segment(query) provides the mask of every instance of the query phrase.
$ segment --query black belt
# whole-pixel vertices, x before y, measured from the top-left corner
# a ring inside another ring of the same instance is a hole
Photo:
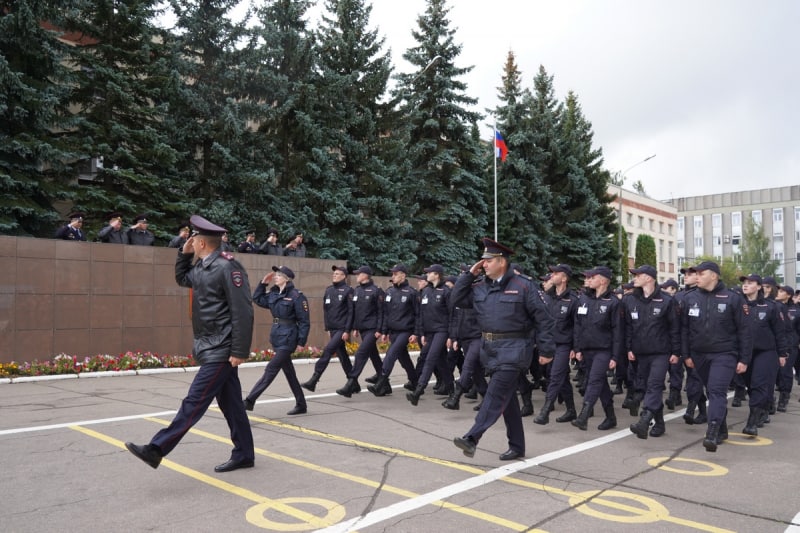
[[[296,320],[291,319],[277,318],[273,318],[273,324],[279,324],[296,325]]]
[[[529,338],[529,333],[521,331],[515,332],[506,332],[500,333],[486,332],[482,332],[482,338],[488,341],[492,341],[512,339],[524,339]]]

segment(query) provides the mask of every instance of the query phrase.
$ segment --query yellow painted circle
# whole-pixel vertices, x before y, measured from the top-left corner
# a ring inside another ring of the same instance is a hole
[[[742,446],[761,446],[772,445],[773,441],[769,438],[758,436],[755,437],[743,434],[744,433],[729,433],[729,439],[724,441],[726,444],[730,444]],[[735,436],[742,437],[743,440],[730,440],[730,436]]]
[[[246,517],[248,522],[263,529],[278,531],[305,531],[316,530],[336,524],[345,518],[346,512],[344,506],[332,501],[318,498],[308,497],[306,498],[282,498],[265,502],[252,506],[247,510]],[[268,519],[265,515],[269,510],[283,515],[289,514],[280,508],[289,507],[296,511],[298,515],[304,515],[308,512],[292,506],[294,504],[307,504],[321,507],[327,511],[323,516],[318,517],[314,515],[315,520],[303,521],[298,517],[296,522],[278,522]]]
[[[730,470],[720,465],[706,461],[686,458],[677,458],[659,457],[649,459],[648,464],[663,471],[696,476],[721,476],[726,475]],[[678,462],[689,463],[704,466],[709,470],[702,471],[683,469],[667,466],[667,463],[676,463]]]
[[[571,497],[569,501],[579,511],[587,515],[606,520],[624,523],[648,523],[660,521],[669,516],[669,512],[666,507],[651,498],[631,493],[612,490],[595,490],[579,493]],[[592,508],[590,505],[601,506],[617,510],[621,513],[630,513],[630,515],[605,513]],[[627,499],[642,505],[644,508],[638,505],[633,505],[629,503],[616,501],[620,499]],[[590,498],[597,496],[601,494],[597,500],[585,502]]]

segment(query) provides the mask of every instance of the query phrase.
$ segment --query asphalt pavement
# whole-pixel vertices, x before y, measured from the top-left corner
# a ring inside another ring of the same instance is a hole
[[[195,373],[187,371],[95,378],[41,380],[0,384],[0,484],[3,504],[0,525],[2,532],[70,532],[139,531],[174,532],[325,531],[396,532],[593,531],[636,532],[685,531],[800,532],[798,444],[800,440],[800,404],[795,390],[787,412],[774,414],[755,439],[740,433],[747,416],[747,407],[728,408],[729,440],[711,454],[701,446],[705,427],[684,424],[682,410],[666,411],[667,431],[662,438],[637,439],[627,428],[636,419],[617,406],[618,428],[604,433],[596,429],[602,417],[591,418],[588,432],[554,421],[564,409],[559,405],[546,427],[524,418],[527,446],[525,459],[504,463],[497,457],[508,448],[502,419],[485,434],[473,459],[464,456],[452,442],[472,425],[475,402],[462,399],[460,411],[447,411],[429,387],[416,408],[406,401],[402,375],[393,375],[394,394],[378,399],[365,390],[349,399],[334,394],[346,381],[338,364],[330,365],[314,393],[307,393],[309,409],[306,415],[286,416],[294,401],[281,374],[250,413],[256,448],[256,467],[217,475],[212,468],[230,457],[229,431],[220,412],[214,406],[155,471],[126,451],[124,441],[143,443],[171,420]],[[239,371],[244,389],[249,390],[263,372],[263,365],[249,365]],[[301,382],[311,375],[312,365],[296,363]],[[534,405],[541,406],[542,391],[534,392]]]

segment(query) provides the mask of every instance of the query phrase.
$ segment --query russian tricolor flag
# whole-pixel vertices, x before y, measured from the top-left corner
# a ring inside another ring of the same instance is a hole
[[[494,140],[495,152],[495,157],[500,157],[503,162],[505,161],[508,154],[508,149],[504,140],[500,132],[495,129],[495,136]]]

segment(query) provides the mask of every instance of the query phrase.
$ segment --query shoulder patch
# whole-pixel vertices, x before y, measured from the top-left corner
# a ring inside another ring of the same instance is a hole
[[[242,287],[244,278],[242,272],[240,271],[232,271],[231,273],[231,277],[233,285],[238,288]]]
[[[302,303],[304,312],[306,312],[307,313],[309,311],[308,302],[307,300],[303,300],[303,302]]]
[[[230,261],[234,259],[234,255],[231,253],[226,251],[222,251],[220,255],[224,258]]]

